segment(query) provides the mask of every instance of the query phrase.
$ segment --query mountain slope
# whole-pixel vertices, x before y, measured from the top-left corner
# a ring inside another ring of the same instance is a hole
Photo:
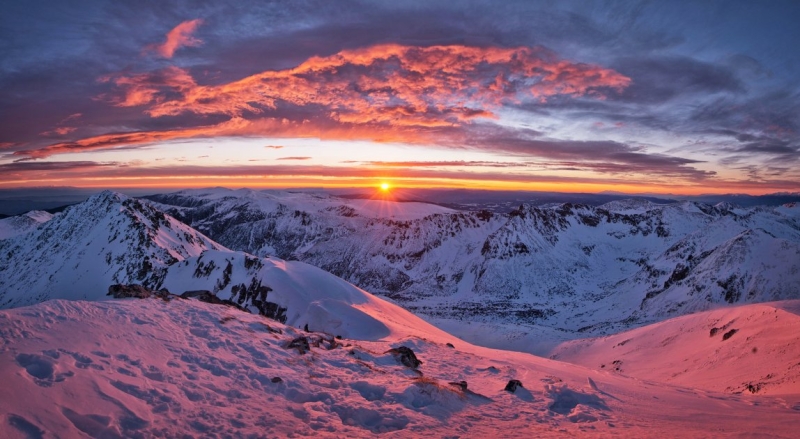
[[[432,334],[425,338],[407,337],[391,343],[333,339],[323,334],[309,333],[227,307],[176,299],[168,302],[152,299],[96,302],[54,301],[0,313],[0,434],[4,437],[179,437],[186,434],[201,437],[372,437],[381,433],[396,437],[491,437],[499,434],[505,437],[735,437],[762,435],[778,438],[794,437],[798,426],[799,397],[781,399],[755,395],[733,395],[669,387],[517,353],[490,350],[461,343],[449,348]],[[389,349],[409,346],[423,363],[414,369],[401,365]],[[289,345],[297,336],[309,337],[309,350],[303,354]],[[510,379],[520,379],[523,385],[513,393],[503,390]]]
[[[160,285],[168,265],[185,258],[198,255],[204,250],[223,248],[191,228],[154,208],[147,203],[116,193],[105,191],[77,205],[71,207],[40,227],[26,234],[0,241],[0,309],[36,303],[52,298],[95,299],[105,296],[109,285],[116,283],[140,283],[154,287]]]
[[[565,203],[538,207],[523,205],[507,214],[485,212],[441,212],[439,206],[431,206],[424,216],[408,214],[406,220],[376,217],[375,210],[362,211],[353,206],[353,201],[329,196],[217,189],[179,192],[151,197],[165,210],[228,247],[257,255],[301,260],[328,271],[364,289],[393,298],[408,309],[439,322],[458,321],[495,325],[543,326],[586,334],[601,334],[703,309],[721,303],[746,303],[799,297],[796,251],[800,246],[800,208],[792,204],[773,208],[741,208],[724,202],[714,206],[691,202],[660,205],[641,200],[619,200],[597,207]],[[384,201],[386,211],[400,212],[407,204]],[[418,213],[420,208],[417,204],[408,211]]]
[[[800,311],[800,301],[795,300],[725,308],[679,317],[606,337],[565,342],[551,351],[551,358],[643,379],[721,392],[800,395]]]
[[[402,336],[413,335],[423,337],[433,335],[448,342],[458,340],[398,306],[376,297],[331,274],[313,266],[298,261],[285,261],[275,258],[259,258],[239,252],[225,251],[206,251],[199,256],[186,259],[169,267],[161,286],[177,294],[185,291],[213,289],[213,293],[222,299],[229,299],[261,314],[295,327],[306,327],[313,331],[321,331],[350,338],[366,340],[393,340]]]
[[[0,240],[6,239],[29,232],[44,223],[52,219],[53,215],[44,211],[31,211],[23,214],[0,219]]]

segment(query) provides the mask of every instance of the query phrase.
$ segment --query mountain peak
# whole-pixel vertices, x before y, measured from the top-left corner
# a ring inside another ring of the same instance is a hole
[[[88,198],[87,201],[94,202],[121,202],[130,198],[128,196],[118,192],[110,190],[104,190]]]
[[[0,267],[0,308],[27,305],[52,298],[95,299],[105,296],[108,285],[115,283],[140,283],[150,287],[158,287],[165,274],[166,267],[174,263],[199,254],[204,250],[225,248],[159,210],[148,202],[110,191],[103,191],[68,209],[28,233],[0,241],[0,251],[9,258]]]

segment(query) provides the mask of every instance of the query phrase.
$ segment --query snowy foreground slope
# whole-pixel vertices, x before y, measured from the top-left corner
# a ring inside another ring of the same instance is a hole
[[[555,348],[551,353],[552,358],[642,379],[723,392],[744,392],[775,395],[782,394],[800,395],[800,301],[795,300],[725,308],[679,317],[606,337],[569,341]]]
[[[800,395],[776,397],[746,394],[732,395],[663,385],[522,354],[475,347],[462,342],[449,347],[439,332],[407,336],[398,330],[363,341],[351,339],[338,340],[321,333],[309,333],[233,308],[188,300],[130,299],[96,302],[58,300],[0,312],[0,437],[29,437],[369,437],[382,432],[388,437],[609,437],[794,437],[800,425]],[[416,370],[400,364],[388,350],[402,346],[411,348],[422,362]],[[311,349],[303,354],[288,346],[298,335],[310,338]],[[513,393],[503,390],[510,379],[519,379],[524,386]],[[466,389],[449,383],[466,381]]]

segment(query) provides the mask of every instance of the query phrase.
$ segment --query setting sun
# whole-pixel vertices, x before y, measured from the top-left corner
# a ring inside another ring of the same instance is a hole
[[[384,182],[380,184],[380,189],[383,191],[388,191],[390,188],[391,187],[389,183],[388,182]]]

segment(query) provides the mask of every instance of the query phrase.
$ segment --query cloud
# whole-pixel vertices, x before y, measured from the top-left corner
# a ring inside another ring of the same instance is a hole
[[[62,137],[73,132],[78,129],[75,127],[57,127],[53,129],[48,131],[46,131],[41,133],[42,136],[49,137]]]
[[[72,142],[56,143],[40,150],[14,152],[14,155],[41,158],[68,152],[82,152],[134,146],[188,138],[207,138],[225,136],[252,136],[349,140],[365,140],[381,142],[399,142],[424,146],[433,144],[448,148],[490,151],[537,161],[537,166],[547,169],[574,168],[609,174],[641,174],[699,180],[713,176],[715,172],[699,170],[691,166],[702,162],[696,160],[646,152],[643,148],[612,141],[575,141],[543,138],[536,130],[508,128],[492,124],[471,124],[461,127],[428,127],[386,126],[371,124],[338,123],[327,119],[296,122],[283,119],[254,119],[234,118],[221,124],[169,131],[150,131],[101,135]]]
[[[203,22],[203,19],[193,19],[195,20],[184,21],[167,33],[166,39],[163,43],[147,46],[146,50],[154,52],[160,56],[167,59],[172,58],[177,50],[182,47],[195,47],[202,44],[202,40],[195,38],[192,35]]]
[[[0,164],[0,174],[2,174],[4,183],[12,182],[16,180],[24,181],[29,180],[41,180],[55,177],[62,178],[65,176],[77,178],[94,175],[95,172],[101,172],[102,169],[117,169],[117,163],[105,163],[90,161],[69,161],[51,162],[29,161],[18,161],[10,163]]]
[[[299,156],[293,156],[289,157],[284,157],[278,158],[275,160],[295,161],[309,160],[313,157]]]
[[[60,121],[58,125],[62,125],[69,121],[82,117],[84,115],[81,113],[73,113]]]
[[[222,114],[234,117],[274,110],[283,105],[313,106],[340,122],[419,126],[446,126],[463,123],[479,117],[496,118],[493,110],[504,104],[526,101],[544,102],[555,96],[604,98],[611,90],[622,90],[630,83],[630,79],[612,70],[593,65],[562,60],[544,48],[527,48],[476,47],[457,45],[423,47],[386,44],[351,50],[345,50],[327,57],[313,57],[291,69],[265,71],[240,80],[218,85],[198,85],[188,72],[173,66],[158,72],[106,76],[101,80],[115,83],[122,93],[112,100],[117,106],[146,106],[144,112],[154,117],[172,116],[188,113],[203,115]]]
[[[213,184],[236,185],[252,185],[254,180],[266,176],[288,185],[295,185],[302,181],[318,185],[321,179],[336,178],[340,184],[364,184],[364,180],[391,179],[398,182],[405,181],[435,185],[447,182],[451,184],[473,186],[479,182],[496,182],[530,184],[554,184],[575,189],[577,184],[587,188],[612,187],[644,188],[653,186],[654,182],[646,176],[635,178],[628,176],[602,177],[533,174],[525,172],[467,172],[456,169],[423,169],[415,168],[393,171],[383,168],[307,165],[269,165],[223,166],[176,165],[149,167],[129,166],[117,163],[77,162],[28,162],[0,165],[0,172],[9,176],[4,182],[22,181],[29,182],[56,181],[68,181],[73,185],[87,177],[93,185],[101,182],[108,184],[135,185],[154,181],[163,187],[182,187]],[[714,189],[731,191],[750,190],[797,190],[797,180],[771,179],[754,181],[722,179],[716,182]],[[696,191],[697,186],[690,183],[670,180],[657,185],[664,190],[668,189]]]
[[[190,138],[206,138],[222,136],[305,138],[390,142],[488,151],[536,160],[540,169],[579,170],[618,175],[638,174],[696,180],[708,179],[715,173],[693,167],[701,161],[646,152],[643,148],[613,141],[577,141],[545,138],[540,131],[505,127],[492,122],[502,107],[533,108],[557,107],[571,103],[611,105],[633,84],[629,77],[606,67],[564,60],[542,47],[520,47],[512,48],[453,45],[423,47],[394,44],[384,44],[308,58],[293,68],[264,71],[235,81],[203,86],[188,70],[173,66],[150,72],[104,75],[99,81],[112,84],[117,92],[104,94],[100,99],[122,108],[138,107],[153,120],[164,120],[163,127],[180,118],[229,118],[217,124],[172,129],[166,128],[124,133],[111,133],[73,141],[53,144],[41,149],[15,153],[40,158],[61,153],[107,149]],[[705,65],[693,65],[690,83],[715,83],[715,77]],[[506,165],[484,163],[463,166],[501,167]],[[296,156],[282,160],[300,160]],[[281,145],[268,145],[272,150]]]
[[[18,161],[12,163],[0,164],[0,171],[7,171],[11,172],[18,171],[39,171],[58,170],[82,168],[97,167],[105,167],[114,166],[117,164],[111,162],[105,163],[90,161],[60,161],[52,162],[30,161]]]
[[[266,145],[265,148],[272,149],[281,149],[285,147],[281,145],[280,145]]]
[[[624,101],[654,104],[662,103],[681,95],[706,95],[716,93],[743,93],[745,89],[744,85],[730,68],[723,66],[700,61],[688,57],[676,56],[651,56],[635,58],[622,58],[613,63],[615,70],[633,79],[631,86],[618,95],[617,99]]]
[[[526,163],[508,162],[484,161],[370,161],[361,163],[370,166],[393,168],[424,168],[447,167],[495,167],[499,168],[516,167],[527,167],[531,165]],[[348,163],[347,160],[341,163]],[[349,163],[355,163],[353,160]]]
[[[55,154],[95,151],[150,144],[157,142],[164,142],[177,139],[213,137],[219,135],[242,134],[249,123],[239,118],[235,118],[221,124],[183,129],[158,131],[146,131],[115,133],[105,134],[73,141],[56,143],[40,149],[17,151],[12,154],[16,156],[39,158],[45,158]]]
[[[118,107],[128,107],[139,106],[153,103],[158,104],[165,102],[171,96],[191,93],[197,86],[194,79],[184,70],[177,67],[171,66],[158,71],[127,75],[104,75],[97,79],[102,83],[112,83],[126,92],[122,95],[100,95],[97,99],[104,100]]]

